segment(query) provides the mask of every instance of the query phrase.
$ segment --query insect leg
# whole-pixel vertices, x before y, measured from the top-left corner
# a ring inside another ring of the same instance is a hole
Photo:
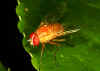
[[[57,67],[57,63],[58,64],[56,60],[58,60],[56,58],[56,54],[59,49],[59,48],[56,47],[56,51],[54,53],[54,62],[56,65]],[[52,41],[50,41],[47,43],[54,45],[59,46],[61,45],[57,43]]]
[[[60,46],[61,45],[53,41],[49,41],[48,43],[52,45]]]
[[[54,62],[56,65],[57,66],[58,66],[57,57],[56,55],[59,50],[60,49],[56,47],[56,50],[54,54]]]
[[[40,67],[42,63],[42,58],[45,46],[45,44],[42,44],[42,47],[40,59],[39,71],[40,71]]]
[[[58,41],[59,42],[66,41],[66,39],[54,39],[51,41]]]

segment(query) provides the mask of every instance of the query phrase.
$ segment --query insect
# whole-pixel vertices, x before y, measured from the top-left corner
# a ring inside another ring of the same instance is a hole
[[[47,43],[49,43],[50,44],[59,46],[59,44],[55,42],[58,41],[66,41],[63,39],[57,39],[57,37],[64,36],[65,35],[79,31],[81,29],[70,30],[68,31],[64,30],[64,28],[60,23],[56,22],[49,23],[47,22],[41,22],[40,25],[36,31],[31,33],[30,35],[30,39],[27,41],[29,41],[32,46],[33,44],[33,47],[38,46],[40,42],[42,45],[42,47],[40,61],[43,54],[46,42]]]

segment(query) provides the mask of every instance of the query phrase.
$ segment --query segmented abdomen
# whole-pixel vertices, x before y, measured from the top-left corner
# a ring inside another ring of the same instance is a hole
[[[61,24],[57,23],[56,24],[52,24],[44,25],[38,28],[36,32],[39,38],[40,42],[44,42],[45,43],[57,37],[57,36],[61,36],[58,34],[64,31],[64,30],[63,26]]]

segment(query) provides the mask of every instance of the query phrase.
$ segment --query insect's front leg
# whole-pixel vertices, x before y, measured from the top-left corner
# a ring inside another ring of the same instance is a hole
[[[40,59],[39,71],[40,71],[40,69],[42,62],[42,57],[44,52],[45,46],[44,42],[43,44],[42,42],[42,47]]]
[[[44,48],[45,48],[45,44],[43,43],[42,45],[41,56],[43,56]]]

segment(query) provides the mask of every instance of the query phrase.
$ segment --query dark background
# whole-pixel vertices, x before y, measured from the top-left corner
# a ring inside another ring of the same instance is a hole
[[[22,45],[22,39],[23,37],[18,30],[17,27],[18,20],[19,20],[16,14],[16,10],[17,2],[16,0],[11,0],[13,1],[9,1],[8,4],[8,45],[6,50],[5,48],[5,52],[7,52],[3,54],[0,59],[2,60],[0,60],[5,67],[8,68],[8,67],[11,68],[11,71],[36,71],[32,66],[30,59],[31,61],[31,59],[27,52],[26,53]]]

